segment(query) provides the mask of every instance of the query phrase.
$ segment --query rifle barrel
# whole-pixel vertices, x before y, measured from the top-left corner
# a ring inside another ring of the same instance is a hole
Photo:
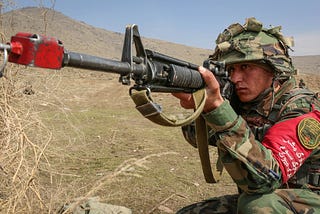
[[[72,52],[65,52],[64,55],[63,64],[62,66],[84,69],[114,73],[122,75],[126,75],[133,72],[134,73],[143,73],[145,69],[142,65],[138,65],[132,66],[127,62],[118,61],[99,57],[94,56],[80,53]],[[134,71],[133,69],[134,66]]]

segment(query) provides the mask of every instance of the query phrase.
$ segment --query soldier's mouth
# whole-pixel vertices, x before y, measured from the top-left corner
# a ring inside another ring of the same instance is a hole
[[[247,89],[246,87],[236,87],[236,90],[238,93],[242,93],[248,90]]]

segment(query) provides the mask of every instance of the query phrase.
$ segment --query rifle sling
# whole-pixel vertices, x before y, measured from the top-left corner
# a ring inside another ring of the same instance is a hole
[[[166,115],[162,111],[161,106],[153,102],[150,92],[147,90],[135,91],[131,93],[131,97],[136,105],[136,109],[145,117],[155,123],[161,125],[174,127],[181,126],[189,124],[193,121],[197,122],[196,123],[196,133],[197,145],[202,167],[203,172],[205,179],[207,183],[214,183],[218,182],[220,176],[223,168],[218,167],[219,163],[217,163],[217,167],[215,172],[213,174],[210,162],[208,143],[207,127],[204,119],[201,115],[205,103],[206,97],[206,91],[204,88],[193,93],[193,97],[195,104],[195,111],[191,115],[186,118],[182,119],[178,119],[175,117]]]

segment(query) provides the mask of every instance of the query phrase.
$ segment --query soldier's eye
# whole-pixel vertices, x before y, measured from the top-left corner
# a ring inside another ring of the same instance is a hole
[[[231,67],[231,66],[227,68],[227,71],[229,75],[233,72],[234,72],[235,68],[234,70],[234,67]]]
[[[241,70],[247,70],[249,66],[248,64],[241,64]]]

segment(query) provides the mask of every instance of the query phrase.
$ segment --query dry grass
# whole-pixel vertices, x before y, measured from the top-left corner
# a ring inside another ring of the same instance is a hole
[[[46,196],[44,196],[45,188],[41,183],[41,179],[39,179],[39,169],[42,168],[50,169],[50,164],[47,159],[45,151],[51,140],[52,134],[44,125],[33,108],[33,104],[26,99],[24,95],[20,93],[20,89],[16,77],[17,67],[13,66],[7,66],[5,77],[0,79],[0,144],[1,148],[0,153],[0,213],[32,213],[44,210],[49,210]],[[5,43],[6,39],[2,24],[2,14],[0,14],[1,28],[1,41]],[[1,1],[1,10],[6,6],[10,6],[14,5],[14,1]]]
[[[78,198],[66,209],[61,213],[67,213],[71,212],[76,209],[77,205],[78,206],[90,198],[94,196],[106,186],[111,184],[113,182],[118,179],[118,176],[125,176],[142,177],[143,171],[151,169],[146,165],[146,161],[147,162],[154,157],[161,157],[167,155],[172,155],[177,154],[174,152],[165,152],[161,153],[148,155],[145,157],[139,159],[135,158],[129,159],[125,161],[114,170],[113,172],[106,175],[96,181],[95,182],[93,186],[83,197],[79,198]]]
[[[42,123],[33,111],[32,106],[17,93],[17,89],[12,77],[13,70],[7,69],[6,77],[1,79],[0,104],[0,114],[1,119],[0,123],[1,127],[0,133],[1,155],[0,153],[1,193],[0,197],[1,203],[1,211],[9,213],[30,213],[34,210],[41,209],[47,205],[43,200],[42,194],[43,188],[39,183],[38,174],[40,165],[46,167],[50,165],[47,161],[45,153],[46,148],[51,139],[51,134]],[[27,133],[31,130],[38,135],[33,135],[31,140]]]

